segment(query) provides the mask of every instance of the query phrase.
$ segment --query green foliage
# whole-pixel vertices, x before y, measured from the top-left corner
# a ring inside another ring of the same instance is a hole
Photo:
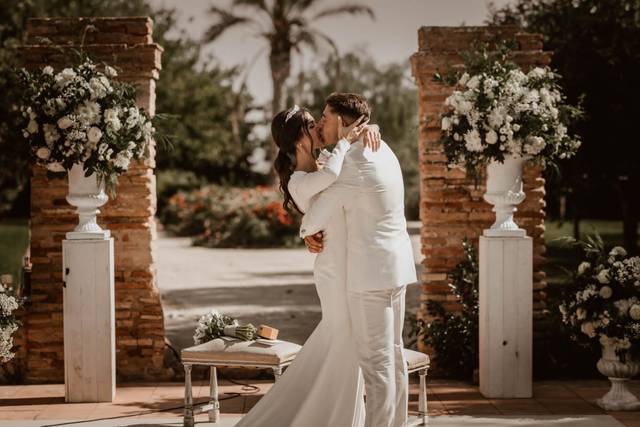
[[[548,182],[547,188],[552,208],[556,198],[561,195],[567,195],[570,214],[579,218],[594,218],[623,219],[625,223],[624,245],[630,253],[637,253],[638,223],[640,216],[640,200],[637,196],[637,190],[640,186],[640,171],[637,160],[640,155],[640,146],[632,135],[636,134],[638,86],[637,77],[640,73],[640,3],[636,0],[519,0],[493,11],[490,18],[491,24],[518,24],[528,31],[543,34],[545,49],[553,52],[551,66],[562,75],[561,84],[571,104],[583,97],[587,120],[580,122],[574,130],[581,136],[583,144],[577,156],[563,166],[561,179]],[[592,198],[594,193],[602,195],[596,199]]]
[[[202,44],[182,34],[174,39],[165,35],[176,26],[175,11],[165,11],[156,16],[154,35],[163,46],[163,67],[157,87],[156,111],[167,114],[167,119],[158,124],[159,131],[167,135],[171,143],[159,147],[156,157],[158,171],[169,170],[181,170],[193,172],[197,177],[213,183],[240,185],[253,185],[263,182],[264,177],[251,171],[247,158],[260,143],[251,134],[254,124],[245,121],[245,115],[251,108],[251,98],[244,86],[237,90],[233,88],[234,78],[239,69],[223,69],[210,59],[200,64]]]
[[[287,213],[282,206],[280,193],[271,187],[238,188],[211,185],[189,192],[179,191],[167,200],[167,205],[162,213],[161,220],[168,231],[178,235],[194,236],[193,243],[200,246],[234,248],[240,247],[247,248],[288,247],[300,244],[298,233],[300,218]]]
[[[436,355],[435,364],[445,375],[456,378],[471,379],[474,370],[479,366],[479,351],[478,347],[479,337],[478,314],[479,310],[478,297],[478,283],[479,277],[477,251],[470,241],[466,237],[463,242],[464,257],[449,274],[451,293],[456,296],[461,307],[459,312],[449,313],[441,301],[429,301],[427,307],[429,314],[435,319],[424,326],[424,343],[434,348]]]
[[[409,72],[408,64],[391,64],[380,67],[366,52],[352,52],[338,58],[331,56],[313,70],[304,72],[297,76],[297,81],[287,90],[290,95],[289,105],[295,102],[310,109],[315,118],[319,118],[324,107],[324,99],[333,91],[354,92],[365,95],[372,109],[371,123],[380,125],[382,137],[395,152],[402,168],[405,186],[405,196],[406,214],[409,219],[417,219],[419,215],[418,129],[417,98],[417,91]]]

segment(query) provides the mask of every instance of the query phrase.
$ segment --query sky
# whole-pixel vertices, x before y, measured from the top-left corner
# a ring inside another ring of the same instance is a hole
[[[314,28],[330,36],[336,43],[341,54],[360,48],[374,57],[379,64],[406,61],[417,49],[417,31],[422,26],[483,25],[488,13],[488,5],[492,2],[498,7],[507,4],[510,0],[349,0],[349,3],[365,4],[372,8],[376,16],[375,21],[364,15],[325,18],[313,23]],[[205,55],[212,54],[225,66],[248,65],[256,58],[248,74],[247,86],[257,103],[269,103],[272,89],[265,42],[239,27],[230,30],[205,48]],[[193,38],[200,38],[214,19],[206,12],[211,4],[228,9],[231,0],[149,0],[155,6],[177,9],[179,16],[179,27]],[[294,72],[302,67],[308,69],[319,62],[316,56],[308,52],[301,57],[293,57]],[[343,4],[347,0],[323,0],[312,11]]]

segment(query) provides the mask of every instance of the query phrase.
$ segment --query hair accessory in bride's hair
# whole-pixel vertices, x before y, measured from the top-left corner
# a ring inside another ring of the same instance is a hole
[[[300,108],[296,103],[290,110],[287,114],[285,118],[285,123],[295,114],[300,110]]]

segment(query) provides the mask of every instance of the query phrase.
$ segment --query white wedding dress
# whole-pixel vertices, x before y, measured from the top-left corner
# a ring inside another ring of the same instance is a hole
[[[339,211],[326,227],[323,251],[317,255],[314,266],[314,278],[322,309],[322,319],[304,345],[293,362],[260,401],[237,423],[235,427],[364,427],[364,383],[358,363],[347,303],[346,288],[346,222],[343,214]],[[330,155],[325,152],[325,164],[321,170],[311,173],[295,171],[290,180],[289,188],[294,201],[305,212],[316,194],[329,186],[338,177],[349,143],[342,139]]]

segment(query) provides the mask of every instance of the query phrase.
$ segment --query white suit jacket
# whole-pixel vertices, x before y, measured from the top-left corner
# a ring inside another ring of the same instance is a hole
[[[382,141],[379,151],[373,152],[359,141],[351,146],[345,157],[343,167],[337,180],[333,184],[313,198],[303,218],[300,233],[303,238],[325,229],[327,223],[336,210],[343,210],[346,219],[347,231],[347,289],[353,291],[387,289],[405,285],[417,281],[412,246],[407,230],[406,220],[404,214],[404,185],[399,163],[395,155],[387,144]],[[332,235],[324,238],[331,239]]]

